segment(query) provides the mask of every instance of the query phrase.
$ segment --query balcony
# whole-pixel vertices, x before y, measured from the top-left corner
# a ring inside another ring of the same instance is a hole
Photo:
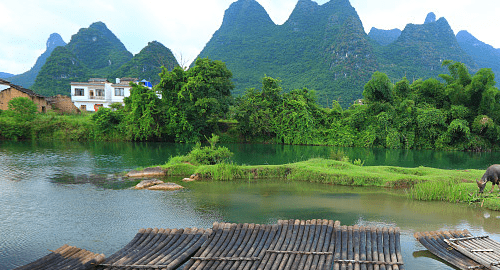
[[[92,99],[99,100],[104,100],[105,98],[105,96],[91,96],[88,98]]]

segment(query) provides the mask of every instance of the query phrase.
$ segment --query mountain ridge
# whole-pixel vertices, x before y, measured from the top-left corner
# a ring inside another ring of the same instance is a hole
[[[281,79],[285,90],[307,87],[316,91],[320,103],[328,106],[331,100],[337,99],[344,106],[350,105],[355,100],[362,97],[363,86],[375,71],[385,72],[393,79],[399,79],[404,76],[426,79],[448,71],[440,65],[444,59],[464,62],[473,73],[479,68],[474,57],[470,56],[458,42],[447,20],[443,18],[436,19],[435,13],[429,13],[423,24],[408,24],[403,31],[396,29],[384,31],[373,27],[367,35],[357,11],[348,0],[332,0],[321,5],[311,0],[299,0],[287,20],[281,26],[274,23],[265,9],[256,0],[239,0],[231,4],[225,12],[220,28],[215,31],[198,56],[223,61],[233,73],[233,77],[236,87],[232,94],[242,94],[246,89],[260,86],[261,80],[265,75]],[[100,51],[86,50],[73,44],[69,44],[70,51],[87,68],[89,73],[79,79],[83,80],[88,76],[112,77],[120,77],[120,73],[132,75],[131,70],[124,67],[128,64],[134,66],[136,71],[141,67],[145,71],[147,65],[140,63],[129,64],[132,60],[138,61],[139,54],[133,56],[110,30],[101,22],[96,22],[87,28],[79,30],[83,32],[81,40],[81,44],[91,45],[102,40],[107,40],[102,47],[113,49],[119,56]],[[384,33],[394,31],[393,40],[381,45],[371,32],[379,30]],[[99,54],[98,61],[84,59],[91,52],[94,57]],[[54,78],[72,74],[63,72]],[[143,73],[133,73],[148,76]],[[152,57],[149,61],[155,61]]]
[[[40,55],[37,59],[33,67],[29,70],[21,74],[9,77],[9,80],[11,83],[22,86],[26,88],[30,88],[35,82],[36,78],[44,64],[45,64],[48,58],[55,48],[66,45],[66,43],[58,33],[52,33],[49,37],[46,43],[46,48],[45,52]]]
[[[324,96],[338,96],[343,94],[338,89],[353,84],[362,87],[358,80],[370,78],[368,74],[375,71],[373,54],[370,50],[367,36],[362,27],[362,23],[357,13],[347,0],[333,0],[320,6],[311,0],[302,0],[298,1],[289,18],[281,25],[267,23],[253,26],[251,31],[243,33],[236,30],[230,26],[238,25],[230,20],[241,21],[243,17],[232,16],[236,14],[252,17],[252,9],[243,9],[235,12],[234,7],[246,8],[245,3],[250,3],[254,6],[258,5],[261,12],[266,11],[255,0],[239,0],[231,5],[224,13],[232,15],[224,18],[224,22],[207,43],[198,56],[202,58],[207,57],[225,62],[228,67],[233,73],[233,78],[237,87],[233,93],[242,94],[245,89],[255,87],[265,75],[282,79],[285,89],[308,87],[312,89],[326,90],[322,86],[327,83],[331,83],[330,78],[334,78],[333,83],[337,86],[337,91],[323,91]],[[354,33],[347,44],[338,37],[345,34],[346,30]],[[362,64],[358,65],[353,63],[354,55],[358,56]],[[362,66],[370,66],[364,70]]]
[[[112,81],[117,77],[136,77],[142,79],[146,79],[158,82],[162,64],[171,69],[178,64],[170,50],[158,42],[150,42],[141,52],[134,56],[128,51],[123,43],[101,22],[94,22],[87,28],[81,28],[77,33],[73,35],[69,43],[54,50],[40,71],[32,87],[34,91],[47,96],[60,94],[65,95],[70,95],[70,83],[76,81],[84,82],[93,77],[102,77]]]
[[[495,74],[497,79],[497,86],[500,81],[500,50],[479,40],[467,31],[463,30],[457,33],[457,40],[460,45],[467,54],[471,55],[477,64],[479,68],[491,68]]]

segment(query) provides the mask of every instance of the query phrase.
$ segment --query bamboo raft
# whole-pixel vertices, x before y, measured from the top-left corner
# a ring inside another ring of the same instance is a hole
[[[141,229],[130,243],[120,250],[112,255],[99,265],[98,269],[175,269],[187,261],[201,246],[207,239],[211,232],[211,230],[193,228],[181,229],[167,229],[150,228],[146,229]]]
[[[280,269],[373,269],[395,270],[404,269],[402,257],[400,250],[400,233],[398,228],[384,228],[349,226],[341,226],[339,221],[325,220],[284,220],[272,225],[215,223],[213,227],[213,233],[196,254],[189,261],[184,268],[189,270],[202,269],[255,269],[259,270]]]
[[[357,226],[341,226],[339,221],[327,220],[281,220],[276,224],[266,225],[254,224],[214,223],[213,229],[150,229],[141,229],[126,246],[106,259],[102,254],[92,257],[90,252],[73,251],[66,254],[68,247],[64,246],[52,254],[19,269],[161,269],[175,269],[185,263],[184,269],[247,269],[266,270],[297,269],[318,269],[393,270],[404,269],[400,246],[400,228],[384,228]],[[87,259],[95,258],[81,263],[82,268],[77,268],[78,264],[72,261],[68,268],[62,262],[59,252],[68,258],[73,258],[69,254],[80,254]],[[43,267],[35,268],[41,260]]]
[[[413,235],[418,241],[432,253],[460,269],[487,269],[484,265],[479,263],[472,257],[463,253],[459,249],[449,245],[450,240],[453,242],[458,242],[460,241],[452,241],[457,239],[470,239],[474,237],[466,230],[455,230],[453,231],[443,231],[421,232],[417,232]]]
[[[39,269],[73,269],[77,270],[92,269],[96,265],[103,262],[105,257],[103,254],[96,254],[86,250],[71,246],[64,245],[52,252],[52,253],[26,265],[14,269],[17,270],[21,270],[28,269],[32,270]]]

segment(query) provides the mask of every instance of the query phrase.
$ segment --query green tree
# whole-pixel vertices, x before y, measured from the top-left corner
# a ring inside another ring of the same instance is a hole
[[[113,110],[112,108],[100,108],[96,113],[92,115],[92,119],[95,124],[95,134],[111,138],[119,138],[120,129],[124,116],[122,109]],[[118,105],[113,105],[114,108],[118,107]]]
[[[238,104],[235,117],[238,122],[238,128],[241,134],[246,138],[272,139],[276,137],[276,122],[280,107],[282,107],[283,99],[282,93],[283,89],[280,85],[280,80],[278,80],[267,76],[262,79],[262,90],[260,91],[253,88],[247,89],[244,95],[238,99]]]
[[[26,97],[18,97],[11,99],[8,103],[8,109],[13,112],[14,118],[18,121],[24,122],[33,120],[36,116],[37,110],[37,105],[30,99]]]
[[[317,123],[320,118],[317,114],[315,116],[315,111],[319,109],[315,100],[314,94],[305,88],[301,90],[293,90],[289,93],[283,95],[283,101],[278,113],[275,121],[276,125],[276,132],[278,137],[278,141],[287,144],[312,144],[319,139],[317,136]]]
[[[165,114],[166,128],[166,135],[179,142],[196,141],[204,135],[210,135],[216,128],[216,122],[226,114],[229,109],[231,101],[231,90],[235,87],[231,80],[232,74],[223,62],[219,61],[213,61],[207,58],[203,59],[196,59],[195,65],[186,71],[179,67],[175,68],[170,72],[164,68],[160,75],[161,80],[155,89],[162,95],[162,101],[167,109]]]
[[[365,84],[363,94],[364,98],[369,102],[392,102],[394,98],[393,86],[390,80],[386,74],[381,72],[376,71],[372,76],[370,80]]]
[[[411,89],[410,84],[407,78],[405,76],[401,81],[397,82],[394,87],[394,92],[395,96],[402,100],[407,98],[411,93]]]
[[[437,79],[431,78],[424,81],[419,88],[418,94],[418,103],[424,103],[431,104],[438,108],[443,108],[449,104],[445,91],[445,86],[440,82]]]
[[[163,113],[164,107],[155,90],[138,84],[133,83],[130,92],[130,96],[124,98],[124,110],[125,116],[123,121],[125,134],[129,139],[136,140],[152,140],[160,138],[162,135],[162,128],[165,122]]]

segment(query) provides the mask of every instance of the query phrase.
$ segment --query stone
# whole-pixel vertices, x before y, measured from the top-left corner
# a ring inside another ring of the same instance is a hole
[[[134,170],[127,173],[126,176],[129,177],[146,177],[163,176],[167,173],[166,172],[163,168],[159,167],[149,167],[139,171]]]
[[[164,182],[160,180],[156,179],[152,179],[150,180],[144,180],[139,183],[135,186],[135,189],[143,189],[156,185],[163,184]]]
[[[190,182],[200,180],[200,178],[199,174],[193,174],[188,178],[183,178],[182,181],[186,182]]]
[[[150,190],[169,190],[169,191],[182,189],[185,188],[175,183],[167,182],[169,183],[164,183],[148,187],[147,189]]]

